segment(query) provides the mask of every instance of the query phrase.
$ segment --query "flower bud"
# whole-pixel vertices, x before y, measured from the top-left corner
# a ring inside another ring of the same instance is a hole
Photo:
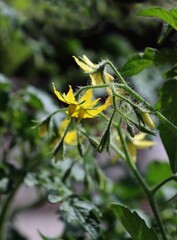
[[[142,112],[141,115],[143,120],[145,124],[151,128],[155,128],[155,126],[150,116],[147,112]]]

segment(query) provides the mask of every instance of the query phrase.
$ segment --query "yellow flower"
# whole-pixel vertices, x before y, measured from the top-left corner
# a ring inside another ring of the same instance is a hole
[[[145,140],[146,133],[140,133],[136,135],[135,134],[134,138],[129,138],[127,139],[126,137],[127,146],[130,154],[133,161],[136,162],[137,158],[137,150],[140,149],[145,149],[151,147],[153,147],[156,143],[152,141],[149,140]],[[119,147],[122,149],[122,146],[120,142],[120,138],[117,136],[116,138],[118,142]]]
[[[147,112],[142,112],[141,115],[145,124],[151,128],[155,128],[155,126],[150,116]]]
[[[73,145],[73,146],[77,145],[77,131],[75,130],[69,130],[66,134],[64,138],[64,142],[69,145]],[[60,124],[60,126],[58,130],[60,137],[61,138],[63,137],[64,133],[70,122],[70,120],[66,119],[64,119]]]
[[[92,85],[97,85],[104,84],[104,82],[101,75],[101,71],[99,69],[99,64],[93,64],[84,54],[82,58],[78,58],[74,56],[73,57],[78,65],[80,66],[80,68],[84,70],[84,72],[89,74],[91,79]],[[105,78],[107,83],[114,79],[109,73],[105,72]],[[93,72],[95,73],[92,73]]]
[[[131,140],[127,142],[127,145],[128,149],[133,161],[136,162],[137,156],[137,150],[140,149],[145,149],[151,147],[153,147],[156,143],[152,141],[148,140],[145,140],[145,138],[146,134],[144,133],[140,133],[136,135],[133,137],[135,138],[131,138]]]
[[[106,101],[103,105],[97,107],[96,105],[100,99],[100,98],[95,99],[97,100],[92,101],[93,96],[93,92],[92,89],[87,90],[83,96],[77,101],[76,100],[71,86],[69,86],[69,91],[67,94],[63,94],[57,91],[54,84],[53,85],[54,93],[55,93],[59,100],[68,104],[69,105],[68,112],[70,117],[74,117],[78,118],[78,122],[79,121],[84,118],[93,118],[96,116],[108,107],[111,103],[111,99],[108,97]]]

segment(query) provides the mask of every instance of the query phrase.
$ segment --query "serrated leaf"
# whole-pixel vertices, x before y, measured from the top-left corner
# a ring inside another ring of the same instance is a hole
[[[99,234],[100,229],[99,222],[100,222],[99,217],[99,213],[97,208],[91,203],[81,200],[75,196],[69,198],[60,205],[60,212],[65,218],[68,223],[78,223],[88,232],[92,239],[97,239]]]
[[[137,74],[146,68],[150,67],[153,64],[156,52],[157,52],[157,50],[152,48],[146,48],[144,53],[140,53],[136,54],[129,58],[127,62],[124,65],[121,70],[121,74],[125,77],[129,77]]]
[[[138,15],[148,17],[156,17],[161,19],[167,23],[171,26],[176,30],[177,30],[177,10],[176,8],[170,9],[172,10],[167,10],[160,7],[153,7],[145,9],[139,11],[138,14]]]
[[[112,203],[110,207],[114,212],[115,215],[125,228],[127,231],[131,236],[133,240],[158,240],[158,238],[157,234],[154,229],[148,227],[145,222],[135,211],[133,212],[132,212],[126,207],[122,205],[116,203]]]
[[[176,105],[177,101],[177,80],[172,80],[166,81],[162,87],[159,92],[160,98],[158,105],[160,108],[161,113],[169,119],[170,119],[175,126],[177,126],[177,109]],[[169,158],[170,165],[173,172],[173,173],[177,173],[177,135],[171,131],[166,126],[161,123],[160,123],[159,127],[160,133],[161,138]]]

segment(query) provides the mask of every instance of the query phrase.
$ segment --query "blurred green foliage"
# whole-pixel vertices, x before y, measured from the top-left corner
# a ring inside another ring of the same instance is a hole
[[[136,90],[139,85],[138,78],[142,78],[143,84],[141,88],[146,89],[147,85],[152,85],[152,91],[149,98],[157,97],[156,87],[162,86],[159,92],[160,98],[157,106],[166,116],[170,115],[173,122],[177,123],[175,106],[176,100],[170,105],[170,98],[176,99],[176,60],[177,36],[175,31],[158,20],[152,21],[136,15],[139,10],[153,4],[167,9],[176,5],[175,1],[169,1],[165,3],[158,1],[132,1],[88,0],[42,0],[7,0],[0,2],[0,102],[0,139],[1,147],[0,154],[1,158],[0,167],[0,188],[1,198],[0,233],[3,237],[4,221],[7,216],[12,223],[8,228],[9,232],[7,239],[24,239],[13,227],[13,222],[20,209],[15,209],[10,213],[8,205],[15,195],[17,190],[23,183],[38,190],[39,194],[37,201],[47,200],[52,203],[61,203],[60,217],[65,223],[65,229],[62,237],[66,240],[83,239],[89,239],[87,231],[93,239],[117,239],[118,235],[120,240],[130,239],[122,226],[114,217],[107,203],[116,202],[127,204],[129,208],[145,210],[144,219],[150,223],[150,210],[146,208],[146,201],[143,193],[126,168],[121,162],[117,162],[113,167],[118,172],[114,175],[118,176],[120,171],[125,172],[124,176],[117,180],[105,175],[112,167],[111,162],[94,162],[95,152],[90,151],[84,163],[78,156],[78,150],[65,149],[69,155],[66,161],[56,164],[51,161],[49,152],[51,144],[58,136],[58,126],[63,115],[58,113],[57,118],[52,118],[51,135],[42,139],[39,136],[38,129],[34,127],[34,120],[42,121],[49,114],[58,109],[58,104],[53,101],[51,92],[51,81],[55,81],[57,87],[64,91],[70,83],[75,86],[87,84],[88,78],[80,72],[73,61],[72,56],[86,54],[95,62],[103,58],[107,58],[113,61]],[[171,233],[171,239],[176,239],[176,230],[174,229],[176,204],[175,199],[176,186],[173,182],[169,182],[167,187],[160,189],[158,195],[160,210],[167,227]],[[150,185],[154,186],[171,175],[171,170],[168,163],[155,162],[151,163],[143,174]],[[174,157],[176,149],[176,135],[172,136],[161,124],[159,127],[161,136],[170,158],[171,168],[176,172],[176,161]],[[149,67],[156,69],[152,82],[149,84]],[[104,126],[96,123],[99,132]],[[46,237],[41,234],[41,239],[51,239]],[[174,139],[172,145],[167,139]],[[45,188],[45,193],[41,192],[41,188]],[[33,206],[26,206],[27,210]],[[79,184],[80,190],[76,191]],[[151,224],[155,226],[153,219]]]

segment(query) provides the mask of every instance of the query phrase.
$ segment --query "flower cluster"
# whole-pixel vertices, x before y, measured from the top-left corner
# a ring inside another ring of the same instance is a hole
[[[86,136],[92,145],[100,152],[106,147],[108,151],[112,141],[111,132],[114,132],[117,128],[121,126],[123,134],[122,135],[132,160],[135,162],[137,155],[137,150],[152,147],[156,143],[145,139],[147,133],[154,134],[151,129],[156,128],[149,114],[147,109],[142,107],[142,103],[138,104],[133,98],[132,91],[126,82],[122,79],[121,75],[112,68],[115,75],[115,79],[108,71],[106,65],[109,64],[111,68],[110,62],[104,61],[98,64],[92,63],[87,56],[83,55],[82,58],[73,56],[74,60],[83,71],[90,76],[91,81],[91,85],[80,88],[75,93],[73,89],[69,84],[69,89],[67,93],[62,93],[56,89],[54,82],[53,84],[53,90],[59,101],[62,102],[68,106],[65,112],[67,116],[60,124],[58,131],[58,135],[60,140],[54,152],[57,153],[64,143],[72,146],[76,146],[80,140],[78,138],[78,131],[79,131]],[[101,140],[97,142],[94,137],[88,136],[87,132],[80,126],[82,119],[91,119],[99,116],[104,121],[109,122],[102,136]],[[105,88],[107,92],[107,96],[106,100],[99,98],[94,98],[93,88]],[[124,143],[120,140],[120,137],[117,131],[114,141],[116,144],[119,153],[124,152],[123,147]],[[40,134],[42,137],[44,130],[44,126],[46,132],[45,121],[40,126]],[[107,115],[103,114],[104,111],[108,109],[108,106],[110,109]],[[120,155],[123,157],[124,153]]]

